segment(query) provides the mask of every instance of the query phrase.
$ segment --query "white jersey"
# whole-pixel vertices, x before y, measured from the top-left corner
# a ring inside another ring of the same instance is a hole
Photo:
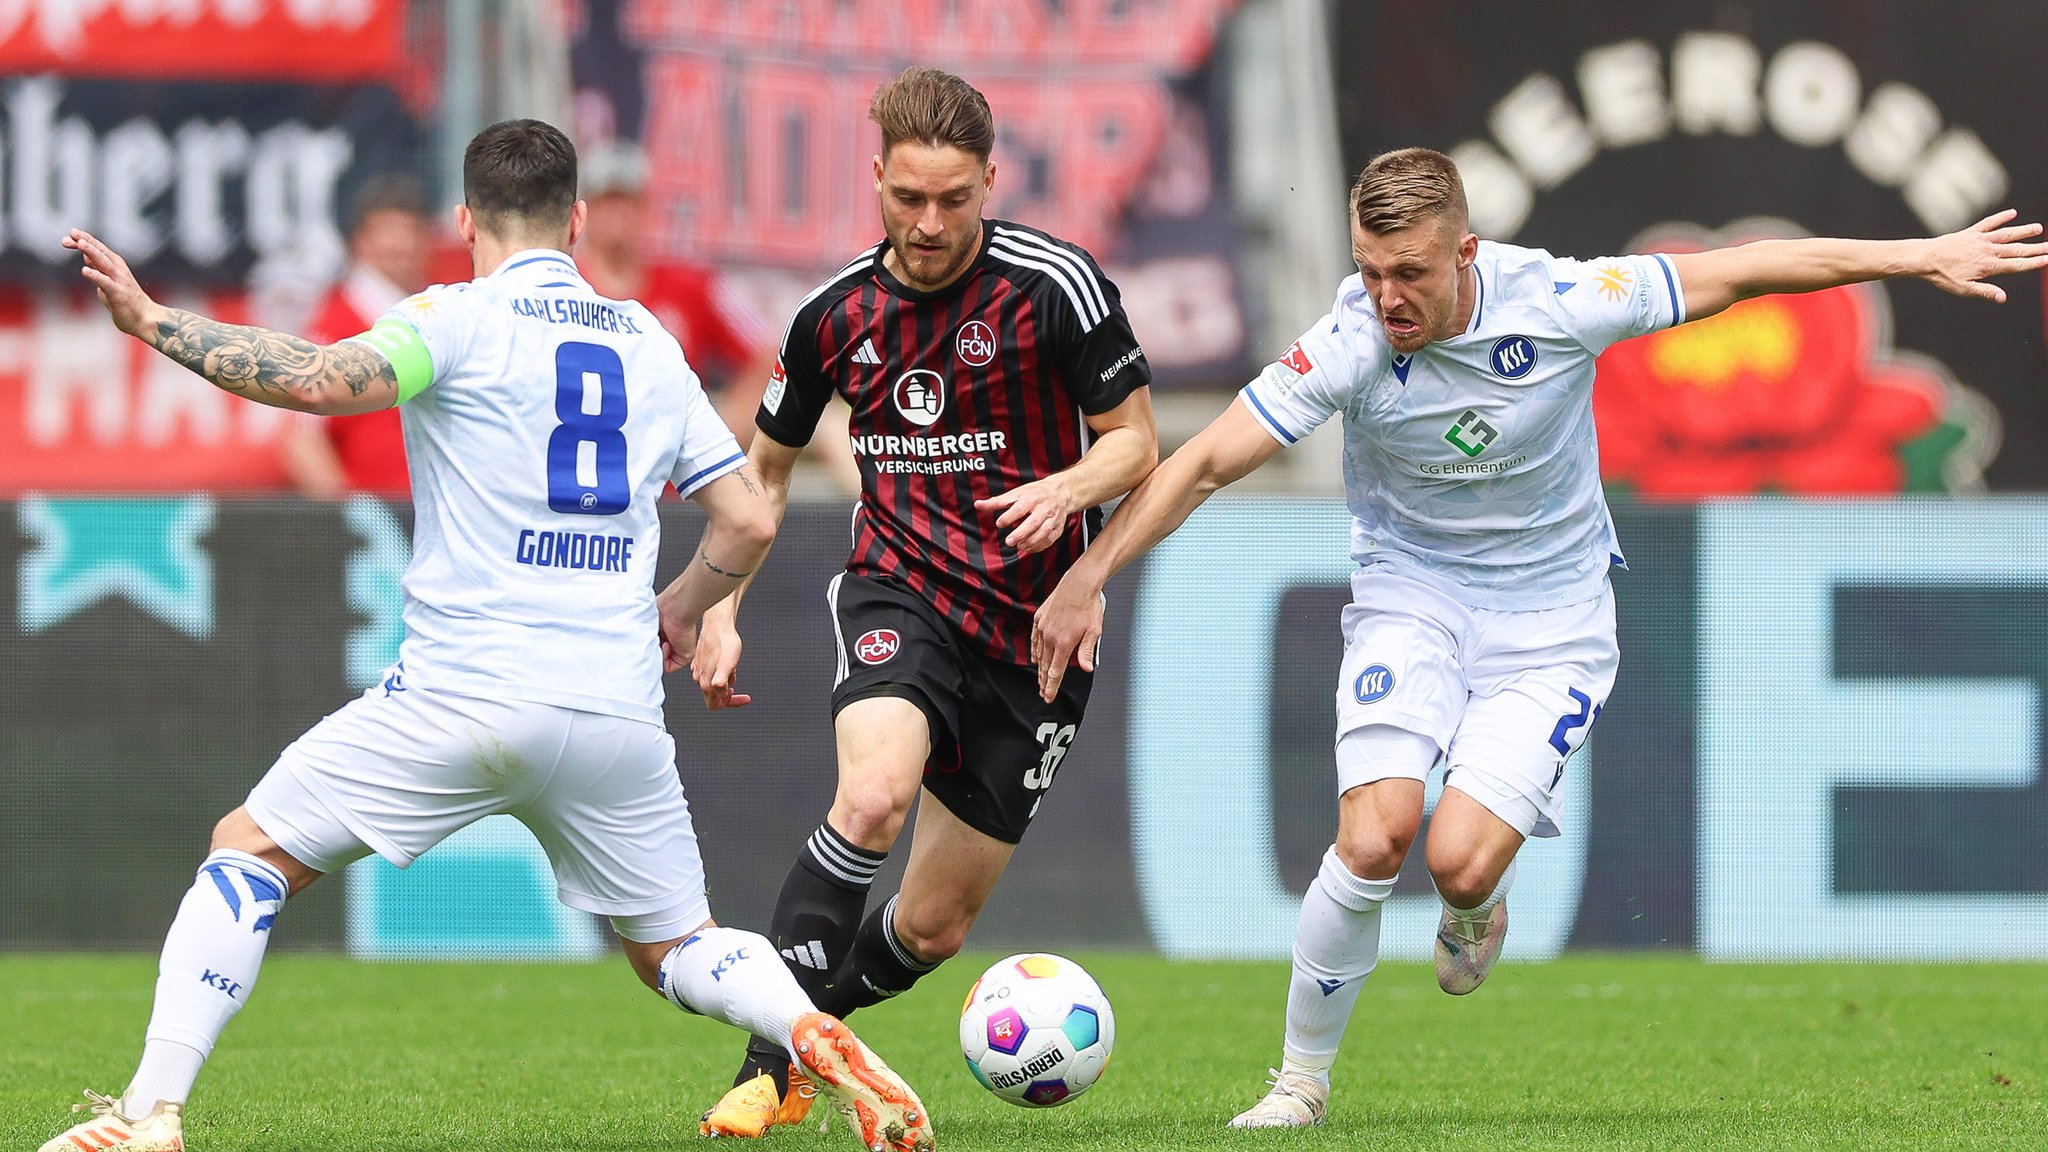
[[[659,549],[658,502],[669,482],[685,495],[744,464],[744,454],[705,396],[679,345],[638,302],[603,299],[583,280],[569,256],[549,248],[517,252],[491,275],[466,284],[433,287],[402,302],[386,315],[417,333],[431,362],[431,384],[403,401],[402,418],[416,514],[412,560],[402,581],[406,634],[400,656],[405,685],[494,698],[509,697],[660,723],[663,694],[653,582]]]
[[[1580,261],[1481,240],[1475,264],[1479,289],[1468,329],[1409,356],[1395,353],[1358,274],[1342,282],[1332,311],[1241,392],[1249,408],[1270,434],[1290,445],[1340,411],[1345,419],[1344,466],[1356,561],[1427,576],[1469,606],[1505,610],[1549,609],[1593,599],[1603,592],[1608,566],[1623,562],[1601,485],[1592,403],[1596,356],[1614,342],[1683,322],[1683,298],[1672,263],[1664,256],[1630,256]]]

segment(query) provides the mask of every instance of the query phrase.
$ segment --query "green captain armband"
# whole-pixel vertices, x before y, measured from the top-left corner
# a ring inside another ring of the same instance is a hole
[[[385,357],[392,367],[397,384],[397,404],[401,405],[433,384],[433,367],[427,346],[418,332],[402,321],[386,319],[378,322],[369,330],[349,339],[369,345]]]

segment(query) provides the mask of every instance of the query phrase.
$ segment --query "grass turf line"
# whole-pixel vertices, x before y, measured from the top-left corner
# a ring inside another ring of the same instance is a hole
[[[955,1020],[968,983],[992,957],[961,957],[897,1001],[857,1015],[856,1028],[916,1085],[937,1119],[941,1149],[1485,1149],[2048,1148],[2048,965],[1711,965],[1675,956],[1574,956],[1546,965],[1504,964],[1480,992],[1459,1000],[1439,993],[1426,966],[1384,964],[1365,990],[1337,1071],[1330,1124],[1312,1132],[1231,1133],[1221,1125],[1260,1094],[1267,1065],[1277,1063],[1286,968],[1277,964],[1193,964],[1130,955],[1081,955],[1117,1009],[1117,1052],[1101,1084],[1070,1105],[1042,1112],[1013,1108],[979,1089],[957,1056]],[[695,1118],[729,1081],[741,1044],[731,1029],[674,1011],[637,984],[625,965],[371,964],[285,954],[268,960],[251,1006],[234,1021],[201,1081],[186,1133],[193,1151],[386,1149],[422,1152],[490,1147],[663,1152],[694,1145]],[[83,1086],[118,1092],[137,1055],[154,979],[154,960],[136,957],[0,955],[0,1149],[31,1149],[65,1125],[64,1107]],[[774,1133],[763,1152],[855,1147],[837,1118],[826,1135],[811,1127]]]

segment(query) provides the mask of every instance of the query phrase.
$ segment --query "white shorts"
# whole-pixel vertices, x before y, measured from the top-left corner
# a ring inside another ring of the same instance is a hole
[[[1353,574],[1353,600],[1342,615],[1346,646],[1337,693],[1337,736],[1379,724],[1429,737],[1446,758],[1445,787],[1457,787],[1526,836],[1558,836],[1565,760],[1582,744],[1611,690],[1619,663],[1611,589],[1592,601],[1541,611],[1499,611],[1467,607],[1423,579],[1367,568]],[[1391,776],[1412,776],[1412,766],[1359,764],[1339,757],[1339,792]]]
[[[380,684],[318,723],[286,749],[249,796],[244,807],[262,830],[292,857],[326,874],[373,851],[401,869],[455,831],[489,815],[509,812],[533,833],[551,860],[562,904],[611,918],[628,939],[656,942],[686,934],[709,919],[703,865],[676,767],[674,741],[659,724],[545,704],[462,696],[416,688],[389,689]]]

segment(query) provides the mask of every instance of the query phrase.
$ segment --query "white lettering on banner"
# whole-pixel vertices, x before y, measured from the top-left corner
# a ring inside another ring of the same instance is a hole
[[[111,13],[119,19],[129,34],[146,35],[154,26],[187,27],[211,15],[227,24],[245,28],[274,13],[281,13],[305,31],[356,30],[376,14],[379,0],[0,0],[0,42],[25,32],[52,51],[71,56],[86,48],[86,26]]]
[[[114,384],[132,377],[136,352],[145,350],[110,325],[96,300],[80,301],[78,307],[69,307],[53,294],[39,294],[34,303],[27,349],[25,431],[28,442],[40,446],[56,446],[71,437],[74,408],[82,402],[86,409],[86,435],[100,445],[116,444],[127,435],[131,397],[128,389]]]
[[[1834,789],[1855,785],[2017,788],[2037,783],[2043,703],[2035,683],[2016,679],[1841,679],[1834,676],[1833,593],[1837,584],[2033,584],[2048,583],[2048,515],[2030,503],[1758,503],[1707,504],[1699,510],[1699,746],[1698,943],[1703,956],[1723,960],[1848,958],[1898,960],[2038,958],[2048,954],[2048,895],[2016,893],[1834,892]]]
[[[1282,883],[1274,836],[1269,709],[1277,611],[1288,587],[1345,584],[1350,577],[1349,516],[1340,502],[1225,501],[1204,506],[1148,556],[1134,613],[1128,750],[1134,857],[1141,898],[1152,937],[1167,956],[1278,959],[1288,956],[1301,903]],[[1506,954],[1524,960],[1548,959],[1561,951],[1576,918],[1586,863],[1590,759],[1588,740],[1565,765],[1565,834],[1524,847],[1515,890],[1515,925],[1505,944]],[[1383,905],[1382,956],[1418,960],[1430,956],[1441,902],[1432,894],[1394,896]],[[1229,893],[1231,915],[1217,916],[1218,893]]]
[[[22,394],[22,439],[36,448],[59,448],[81,437],[107,449],[164,447],[181,442],[202,446],[275,444],[293,415],[286,410],[245,403],[112,328],[95,298],[41,292],[31,299],[26,327],[0,326],[0,375],[19,375]],[[167,305],[208,310],[210,303],[180,295],[166,298]]]
[[[1201,61],[1233,0],[1175,0],[1171,3],[1129,3],[1124,0],[1008,0],[1004,2],[962,4],[954,0],[836,0],[830,3],[676,3],[672,0],[627,0],[620,22],[636,40],[655,48],[787,55],[798,58],[894,56],[913,43],[924,58],[948,61],[950,66],[989,64],[1005,69],[1083,66],[1186,70]]]
[[[99,138],[84,117],[60,115],[64,85],[53,77],[36,77],[7,87],[7,242],[49,265],[77,259],[57,242],[72,225],[98,230],[137,263],[166,245],[162,200],[167,193],[178,251],[197,265],[213,264],[232,252],[236,238],[225,184],[241,176],[248,242],[259,257],[289,257],[311,277],[340,268],[345,243],[336,226],[338,184],[353,159],[353,143],[345,129],[287,122],[252,138],[238,122],[185,121],[167,138],[163,127],[145,118],[132,119]]]
[[[176,172],[176,156],[171,146],[157,126],[139,117],[108,132],[103,152],[105,202],[100,227],[102,239],[131,262],[140,263],[154,256],[167,240],[163,230],[150,219],[145,207],[170,185]]]
[[[1572,105],[1559,80],[1539,72],[1527,78],[1495,105],[1488,123],[1497,138],[1540,188],[1548,189],[1557,186],[1589,162],[1598,150],[1598,142]]]
[[[1561,83],[1547,72],[1531,73],[1496,102],[1486,121],[1494,140],[1468,140],[1451,149],[1465,182],[1475,231],[1497,239],[1511,239],[1529,217],[1536,189],[1554,189],[1593,160],[1600,149],[1652,143],[1668,137],[1673,126],[1688,135],[1753,135],[1765,121],[1783,139],[1812,149],[1840,143],[1854,167],[1878,184],[1901,187],[1906,203],[1929,230],[1938,234],[1964,227],[1999,205],[2011,187],[2006,169],[1977,135],[1961,127],[1940,133],[1941,115],[1926,95],[1896,80],[1882,84],[1863,101],[1863,82],[1854,62],[1836,46],[1810,41],[1787,44],[1765,65],[1758,45],[1737,34],[1692,32],[1680,36],[1672,49],[1669,90],[1663,88],[1655,48],[1641,39],[1594,47],[1581,54],[1576,69],[1583,116]]]
[[[235,235],[227,219],[221,188],[229,174],[245,169],[252,141],[241,124],[227,120],[214,126],[197,120],[181,125],[175,136],[179,169],[174,211],[178,249],[187,259],[201,266],[212,264],[226,257],[235,244]]]
[[[1844,149],[1853,164],[1867,177],[1880,184],[1897,185],[1909,175],[1913,161],[1922,155],[1941,127],[1942,117],[1930,98],[1908,85],[1894,82],[1883,85],[1873,92],[1864,116],[1844,140]]]
[[[1652,44],[1643,40],[1631,40],[1588,51],[1581,59],[1578,75],[1589,118],[1607,147],[1622,147],[1659,140],[1668,133],[1670,114],[1664,97],[1660,55]]]

